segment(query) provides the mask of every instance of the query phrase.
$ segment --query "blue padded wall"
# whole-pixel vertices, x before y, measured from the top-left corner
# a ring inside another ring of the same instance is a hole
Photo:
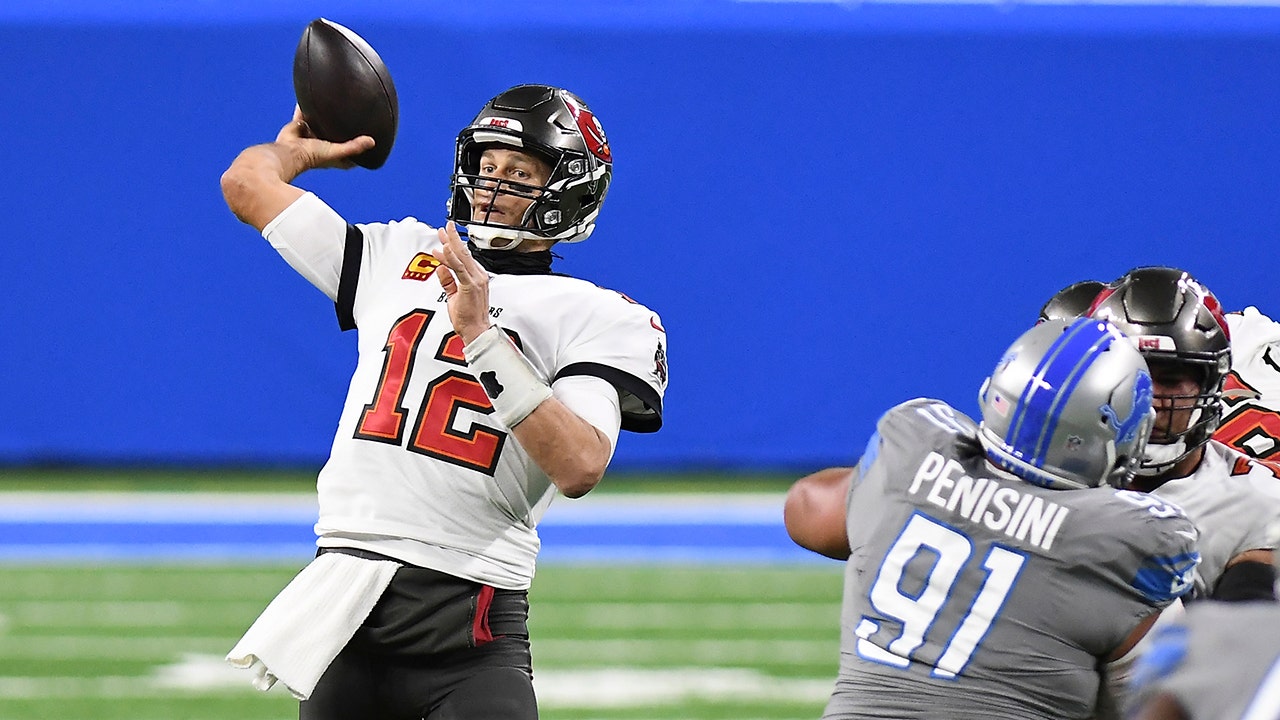
[[[615,154],[615,180],[595,237],[561,251],[560,270],[618,289],[659,311],[670,334],[671,379],[662,432],[623,437],[614,466],[625,469],[802,468],[854,461],[880,412],[907,398],[930,394],[974,413],[976,389],[1006,344],[1033,321],[1040,304],[1058,288],[1081,278],[1110,279],[1140,264],[1174,264],[1194,271],[1233,309],[1252,304],[1280,315],[1272,251],[1280,216],[1280,11],[1266,8],[842,4],[658,0],[651,2],[319,2],[134,3],[126,10],[95,2],[13,0],[0,9],[0,141],[5,149],[0,200],[9,229],[1,248],[0,463],[319,464],[327,452],[354,359],[354,336],[339,334],[330,304],[225,209],[218,175],[244,146],[271,139],[292,112],[291,58],[303,26],[319,14],[351,26],[376,46],[396,78],[402,109],[400,136],[384,169],[314,172],[299,179],[353,221],[442,217],[455,135],[490,95],[521,81],[565,85],[584,97],[602,120]]]

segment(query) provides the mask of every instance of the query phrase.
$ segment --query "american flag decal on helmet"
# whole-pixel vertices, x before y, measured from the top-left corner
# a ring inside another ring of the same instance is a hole
[[[1008,401],[1001,393],[993,391],[991,405],[992,409],[1002,417],[1007,416],[1010,406]]]

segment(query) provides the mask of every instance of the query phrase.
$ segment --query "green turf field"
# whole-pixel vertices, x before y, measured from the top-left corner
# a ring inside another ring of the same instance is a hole
[[[545,720],[818,718],[836,669],[840,567],[832,566],[623,567],[543,565],[532,589],[532,627],[536,682]],[[279,687],[265,694],[252,689],[241,672],[226,668],[220,659],[257,614],[298,568],[290,566],[10,566],[0,566],[0,720],[261,720],[296,717],[296,703]]]

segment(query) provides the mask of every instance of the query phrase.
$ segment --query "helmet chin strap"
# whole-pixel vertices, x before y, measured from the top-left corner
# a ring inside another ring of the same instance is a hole
[[[1187,454],[1186,441],[1180,438],[1177,442],[1169,444],[1158,444],[1148,443],[1144,452],[1143,460],[1136,472],[1137,475],[1147,477],[1159,475]]]
[[[538,237],[531,232],[502,228],[498,228],[477,224],[463,224],[467,231],[468,239],[478,247],[487,250],[496,250],[500,251],[513,250],[525,240]],[[505,244],[493,244],[498,240],[508,240]]]
[[[488,226],[477,223],[459,223],[467,229],[468,237],[477,247],[488,250],[512,250],[525,240],[533,239],[546,240],[567,244],[579,242],[590,236],[594,229],[594,224],[587,226],[584,230],[572,229],[561,234],[569,237],[550,237],[530,231]],[[493,245],[495,240],[510,240],[506,245]]]

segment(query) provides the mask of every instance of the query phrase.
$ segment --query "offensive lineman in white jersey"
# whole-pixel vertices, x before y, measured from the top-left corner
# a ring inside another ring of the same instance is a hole
[[[1280,519],[1280,483],[1272,469],[1211,438],[1222,417],[1221,391],[1231,364],[1230,335],[1217,297],[1185,271],[1167,267],[1142,267],[1133,270],[1107,286],[1096,298],[1088,314],[1112,322],[1135,342],[1152,370],[1157,418],[1144,458],[1131,483],[1132,489],[1151,493],[1180,505],[1200,528],[1202,561],[1193,598],[1210,597],[1224,601],[1274,598],[1273,539],[1269,534],[1270,525]]]
[[[1183,270],[1165,267],[1136,268],[1101,290],[1089,312],[1094,317],[1110,320],[1133,340],[1148,362],[1154,383],[1157,418],[1143,461],[1129,487],[1171,501],[1183,508],[1199,529],[1202,560],[1190,600],[1209,598],[1230,602],[1273,599],[1275,538],[1268,530],[1280,516],[1280,486],[1273,469],[1212,438],[1222,416],[1221,393],[1231,361],[1230,340],[1219,302],[1211,292]],[[1145,642],[1106,668],[1109,689],[1121,706],[1127,703],[1133,663],[1149,650]],[[1164,612],[1158,622],[1163,625],[1179,618],[1183,607],[1177,603]]]
[[[1232,368],[1224,386],[1224,417],[1213,437],[1217,440],[1235,447],[1253,458],[1280,464],[1280,324],[1263,314],[1255,307],[1248,307],[1241,311],[1224,315],[1231,334]]]
[[[328,461],[319,476],[318,556],[273,601],[227,657],[232,664],[252,669],[262,690],[279,681],[300,699],[301,720],[537,718],[527,626],[527,597],[540,544],[535,527],[556,493],[580,497],[600,482],[622,429],[649,433],[658,430],[667,378],[665,333],[657,314],[616,292],[551,272],[552,245],[582,241],[591,234],[611,177],[612,155],[599,122],[581,99],[562,88],[522,84],[494,97],[458,136],[448,225],[437,229],[412,218],[387,223],[351,224],[318,198],[290,183],[306,169],[351,166],[350,159],[373,145],[367,136],[336,145],[313,138],[299,112],[272,143],[245,149],[223,176],[223,192],[235,216],[258,229],[291,266],[335,302],[341,327],[358,329],[359,358]],[[470,243],[464,244],[455,225],[466,226]]]

